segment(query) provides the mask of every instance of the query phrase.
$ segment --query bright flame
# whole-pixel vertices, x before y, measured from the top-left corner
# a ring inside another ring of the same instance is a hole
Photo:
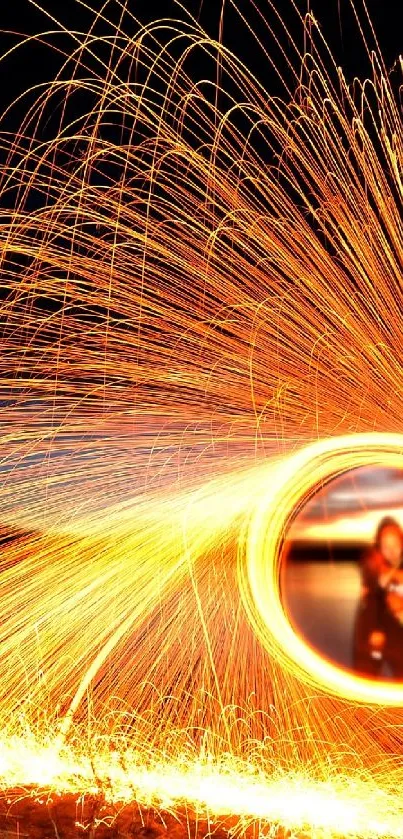
[[[135,799],[140,805],[179,810],[184,805],[190,805],[195,814],[212,816],[216,822],[228,815],[239,818],[244,824],[261,821],[261,830],[279,825],[294,832],[306,828],[323,831],[327,835],[397,837],[403,836],[403,804],[391,792],[387,794],[369,780],[339,776],[331,781],[316,781],[300,772],[278,773],[276,777],[267,777],[240,761],[236,762],[223,756],[219,765],[208,759],[187,764],[159,762],[156,766],[145,766],[140,756],[129,752],[122,754],[114,753],[96,758],[96,778],[94,774],[94,764],[85,756],[78,757],[66,747],[60,753],[56,744],[41,745],[32,738],[10,738],[1,742],[0,783],[8,786],[38,788],[38,794],[49,787],[56,793],[96,794],[102,792],[108,802],[126,802]]]

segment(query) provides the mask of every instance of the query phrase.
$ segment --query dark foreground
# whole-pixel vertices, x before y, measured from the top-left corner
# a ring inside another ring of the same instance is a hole
[[[158,813],[154,810],[146,810],[135,804],[115,806],[106,803],[102,798],[94,797],[78,798],[72,795],[57,796],[53,794],[49,794],[40,799],[36,797],[27,797],[26,791],[14,790],[0,796],[0,839],[13,839],[25,837],[32,839],[88,839],[128,839],[134,837],[145,839],[157,839],[167,837],[198,839],[212,834],[218,839],[227,839],[228,831],[221,826],[217,830],[206,821],[199,821],[187,818],[185,812],[180,820],[168,813]]]
[[[289,834],[284,830],[254,825],[247,828],[231,815],[216,822],[190,814],[184,808],[177,815],[141,807],[134,802],[124,805],[113,805],[106,803],[103,797],[68,795],[44,794],[40,797],[24,790],[0,791],[0,839],[89,839],[168,839],[206,839],[210,837],[217,839],[226,839],[230,836],[245,837],[255,839],[264,834],[270,835],[271,839],[285,839]]]

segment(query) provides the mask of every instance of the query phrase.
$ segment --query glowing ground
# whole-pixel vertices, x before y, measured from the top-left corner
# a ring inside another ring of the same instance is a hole
[[[146,763],[133,753],[106,752],[103,759],[75,755],[70,749],[50,743],[41,745],[32,740],[14,738],[0,742],[0,836],[63,837],[79,836],[83,831],[88,835],[111,836],[164,835],[208,836],[214,829],[233,834],[264,836],[285,833],[293,837],[313,834],[325,837],[401,837],[403,833],[401,804],[391,788],[387,791],[368,778],[338,775],[323,781],[304,771],[278,773],[270,777],[250,766],[228,760],[219,764],[207,756],[202,760]]]
[[[0,835],[2,839],[13,839],[17,836],[33,839],[43,839],[49,837],[56,839],[73,839],[96,836],[96,839],[128,839],[134,837],[145,839],[155,839],[169,837],[180,839],[185,836],[191,839],[201,839],[207,835],[213,835],[217,839],[226,839],[234,824],[234,819],[221,823],[219,827],[207,819],[199,819],[189,816],[185,811],[175,816],[168,812],[162,812],[152,809],[142,808],[135,803],[122,806],[106,804],[102,796],[88,796],[45,794],[41,797],[35,794],[26,797],[27,790],[14,789],[0,796]],[[248,829],[248,835],[253,836],[253,829]]]

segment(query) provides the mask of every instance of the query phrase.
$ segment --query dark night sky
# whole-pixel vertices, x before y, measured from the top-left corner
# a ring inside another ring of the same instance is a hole
[[[299,9],[305,12],[308,4],[320,22],[325,36],[335,55],[337,63],[342,65],[349,79],[356,75],[362,76],[368,74],[368,62],[360,41],[351,7],[351,0],[295,0]],[[59,65],[58,56],[46,47],[35,43],[0,66],[0,110],[30,83],[46,81],[53,77]],[[263,81],[270,94],[279,93],[276,81],[246,30],[231,8],[230,0],[225,0],[224,41]],[[0,54],[16,40],[4,30],[31,34],[55,27],[47,17],[32,6],[29,0],[14,0],[2,4],[0,23],[1,31]],[[387,66],[391,67],[402,51],[401,27],[398,22],[399,0],[367,0],[367,6],[376,30]],[[42,7],[59,20],[69,29],[88,31],[92,16],[75,0],[42,0]],[[171,0],[127,0],[127,8],[143,21],[179,15]],[[211,36],[217,36],[222,0],[183,0],[184,6],[199,18]],[[293,36],[302,44],[302,32],[290,0],[273,0],[276,10],[287,24]],[[238,0],[238,6],[259,34],[263,32],[250,0]],[[258,0],[258,7],[279,33],[279,24],[268,0]],[[117,5],[111,0],[108,11],[110,17],[118,16]],[[356,0],[356,7],[364,23],[363,0]],[[132,23],[126,18],[125,31],[135,31]],[[265,40],[275,58],[275,49],[266,34]],[[102,5],[100,0],[91,0],[98,10]],[[284,45],[287,49],[287,41],[284,35]]]

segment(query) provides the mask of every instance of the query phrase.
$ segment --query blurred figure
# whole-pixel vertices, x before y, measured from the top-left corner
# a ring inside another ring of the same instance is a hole
[[[394,679],[403,679],[403,533],[398,523],[392,518],[386,517],[380,523],[377,530],[374,546],[364,556],[361,563],[362,579],[362,595],[355,620],[353,658],[354,667],[361,675],[375,677],[380,675],[384,663],[388,665]]]

